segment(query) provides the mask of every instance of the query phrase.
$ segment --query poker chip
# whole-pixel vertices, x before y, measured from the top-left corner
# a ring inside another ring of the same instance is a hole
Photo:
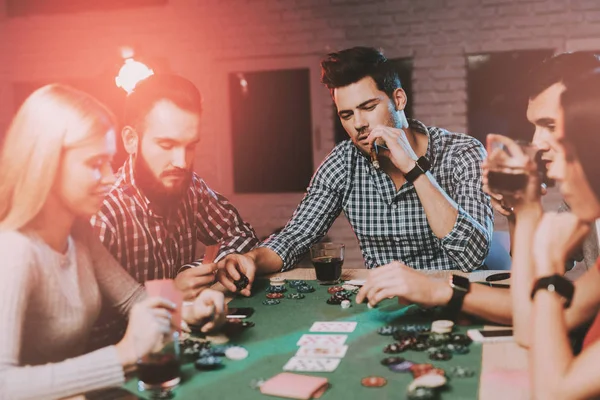
[[[229,348],[225,351],[225,355],[228,359],[235,360],[242,360],[248,357],[248,352],[244,347],[238,346],[234,346]]]
[[[297,288],[297,287],[305,284],[305,281],[301,280],[291,280],[289,281],[288,282],[289,286],[293,288]]]
[[[410,371],[415,378],[425,374],[434,368],[432,364],[415,364],[410,367]]]
[[[457,344],[450,343],[446,345],[446,349],[455,354],[462,354],[460,355],[468,354],[470,350],[468,346]]]
[[[348,300],[343,300],[340,304],[342,309],[347,309],[351,307],[351,302]]]
[[[361,384],[366,387],[382,387],[386,385],[387,381],[385,378],[378,376],[367,376],[369,377],[365,377],[361,380]]]
[[[438,398],[437,394],[434,389],[426,387],[418,387],[413,390],[409,390],[407,393],[407,400],[434,400]]]
[[[393,354],[395,354],[403,352],[407,350],[408,346],[406,346],[400,343],[391,343],[393,344],[386,345],[383,350],[384,353]]]
[[[407,332],[415,333],[426,332],[430,330],[430,326],[425,324],[406,324],[401,326],[400,325],[399,329]]]
[[[440,368],[433,368],[425,373],[430,374],[435,374],[443,376],[446,376],[445,370],[444,370]]]
[[[381,360],[381,364],[385,366],[389,366],[395,364],[399,364],[405,361],[406,360],[402,357],[397,357],[393,356],[395,357],[388,357],[384,358]]]
[[[425,351],[428,347],[429,346],[425,343],[417,341],[417,342],[411,345],[410,349],[414,351],[420,352]]]
[[[449,373],[450,376],[456,378],[465,378],[472,377],[476,374],[475,373],[474,371],[465,367],[455,366],[450,368]]]
[[[284,294],[282,293],[267,293],[266,296],[269,299],[280,299],[284,297]]]
[[[446,350],[441,349],[435,352],[432,352],[429,356],[430,359],[434,361],[446,361],[452,359],[452,353]]]
[[[221,356],[219,357],[225,356],[226,350],[227,350],[232,347],[234,347],[234,345],[216,345],[218,346],[213,346],[207,349],[208,350],[208,354],[214,356]]]
[[[394,334],[397,330],[397,328],[393,326],[389,325],[388,326],[384,326],[379,328],[377,331],[378,334],[385,336],[389,336]]]
[[[249,283],[249,278],[248,280],[247,276],[242,273],[240,273],[240,279],[234,281],[234,285],[236,286],[236,289],[238,292],[246,288]]]
[[[333,294],[339,292],[344,291],[344,288],[340,286],[334,286],[329,288],[328,287],[327,291],[329,294]]]
[[[241,322],[241,326],[244,328],[250,328],[255,326],[255,323],[252,321],[248,321],[246,320]]]
[[[421,387],[431,388],[434,389],[442,387],[447,383],[447,379],[443,376],[435,374],[427,374],[417,377],[410,383],[408,387],[408,391],[414,391],[416,388]]]
[[[197,359],[194,363],[195,367],[198,369],[202,369],[206,370],[210,369],[214,369],[222,366],[222,359],[221,357],[211,356],[207,356],[205,357],[201,357]]]
[[[315,291],[314,287],[311,285],[303,283],[303,284],[296,287],[297,292],[302,293],[310,293]]]
[[[410,369],[414,363],[410,361],[406,360],[402,362],[397,364],[392,364],[388,366],[389,370],[394,372],[405,373],[410,372]]]
[[[296,299],[294,300],[304,299],[305,297],[305,295],[301,293],[289,293],[287,296],[288,299]]]
[[[347,291],[353,293],[358,291],[359,289],[359,287],[354,285],[345,284],[341,286],[343,287],[342,288]]]
[[[270,280],[270,284],[285,284],[286,280],[285,278],[281,277],[271,277]]]
[[[450,339],[451,343],[456,344],[467,346],[471,344],[473,342],[472,341],[467,335],[459,333],[455,333],[450,335]]]
[[[280,300],[276,299],[267,299],[263,301],[262,304],[267,305],[276,305],[280,304]]]
[[[287,291],[286,287],[284,286],[274,286],[270,285],[266,290],[267,293],[283,293]]]
[[[448,333],[452,332],[452,331],[454,324],[452,321],[448,320],[437,320],[432,323],[431,328],[431,332],[445,334],[443,333]]]
[[[429,337],[427,343],[432,346],[440,346],[445,344],[449,342],[450,340],[450,335],[446,334],[437,333],[433,333],[429,335]]]

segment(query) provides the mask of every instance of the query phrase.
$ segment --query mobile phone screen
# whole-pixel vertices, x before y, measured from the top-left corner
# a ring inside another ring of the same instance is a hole
[[[227,318],[247,318],[254,314],[254,309],[250,307],[232,307],[234,308],[230,308],[228,313]]]
[[[502,330],[481,330],[479,331],[484,338],[495,338],[500,337],[513,336],[513,330],[511,329],[504,329]]]

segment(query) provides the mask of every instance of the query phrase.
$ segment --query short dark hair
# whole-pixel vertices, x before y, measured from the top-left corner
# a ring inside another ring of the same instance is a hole
[[[395,90],[402,87],[398,74],[395,68],[379,50],[371,47],[354,47],[337,52],[329,53],[321,62],[321,81],[330,91],[333,97],[334,89],[350,85],[368,76],[374,80],[378,89],[386,93],[390,99],[393,98],[393,94]]]
[[[561,82],[567,87],[573,80],[576,80],[584,74],[600,67],[600,60],[598,55],[588,52],[567,52],[555,55],[546,59],[542,63],[531,70],[529,76],[529,98],[533,99],[554,84]]]
[[[561,97],[564,119],[564,129],[566,144],[572,146],[585,174],[587,180],[595,194],[598,201],[600,201],[600,170],[599,166],[600,140],[600,69],[596,69],[570,84]]]
[[[192,82],[187,79],[177,75],[171,74],[155,74],[143,80],[137,84],[133,92],[128,95],[126,100],[124,121],[125,125],[129,125],[139,129],[143,129],[141,124],[147,115],[158,101],[163,100],[168,100],[172,102],[180,108],[187,111],[200,115],[202,111],[202,98],[200,92]]]

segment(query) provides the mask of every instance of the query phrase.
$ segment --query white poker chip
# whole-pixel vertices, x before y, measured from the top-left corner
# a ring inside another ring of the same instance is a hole
[[[359,289],[359,287],[354,285],[345,284],[341,287],[345,290],[350,291],[354,291]]]
[[[225,355],[228,359],[235,360],[242,360],[248,357],[248,351],[244,348],[240,346],[232,346],[225,351]]]
[[[424,374],[415,379],[410,383],[408,387],[408,391],[412,391],[419,387],[435,388],[439,388],[445,385],[447,381],[446,377],[436,374]]]
[[[229,342],[229,337],[223,334],[216,334],[218,335],[210,336],[206,336],[206,339],[212,343],[217,344],[225,344]]]
[[[452,331],[454,324],[452,321],[448,320],[437,320],[432,323],[431,328],[431,332],[438,333],[448,333],[452,332]]]
[[[284,286],[285,284],[285,282],[270,282],[271,287],[272,286],[276,286],[278,287],[280,286]]]
[[[270,284],[276,283],[285,284],[286,280],[285,278],[281,277],[274,277],[270,278]]]
[[[351,302],[348,300],[343,300],[340,305],[341,305],[341,308],[346,309],[351,307]]]

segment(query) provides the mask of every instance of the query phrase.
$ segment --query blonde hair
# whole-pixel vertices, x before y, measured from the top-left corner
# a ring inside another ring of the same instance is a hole
[[[0,159],[0,229],[19,230],[34,219],[42,209],[54,184],[64,150],[78,145],[116,128],[116,122],[114,116],[106,107],[93,97],[83,92],[61,84],[51,84],[38,89],[27,98],[16,114],[7,132]]]

